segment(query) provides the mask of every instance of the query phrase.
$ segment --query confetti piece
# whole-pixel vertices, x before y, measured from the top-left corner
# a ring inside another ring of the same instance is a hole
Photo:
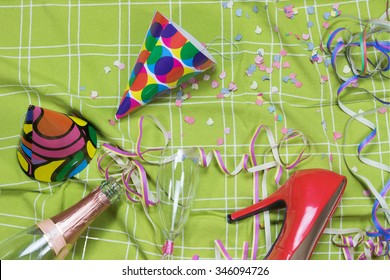
[[[333,161],[333,155],[331,153],[329,156],[329,159],[332,163]]]
[[[255,30],[256,35],[257,34],[261,34],[262,32],[262,30],[258,25]]]
[[[178,107],[182,107],[182,100],[180,99],[176,99],[175,101],[175,105]]]
[[[290,79],[290,77],[289,76],[285,76],[282,78],[283,82],[287,83]]]
[[[98,92],[96,91],[91,91],[90,97],[94,100],[98,97]]]
[[[108,66],[104,67],[104,70],[107,75],[111,70],[112,69]]]
[[[356,173],[357,171],[358,173],[358,168],[355,166],[354,165],[351,169],[352,171]]]
[[[203,76],[203,80],[208,81],[210,79],[210,75],[206,74]]]
[[[238,89],[237,86],[234,82],[230,82],[228,87],[229,91],[236,91]]]
[[[256,70],[257,69],[255,64],[251,64],[247,70],[246,69],[246,74],[249,76],[251,76]]]
[[[211,82],[211,87],[214,88],[218,88],[219,86],[219,85],[218,81],[214,80]]]
[[[314,49],[314,44],[311,42],[310,42],[306,45],[308,45],[308,49],[306,50],[311,51]]]
[[[266,68],[266,72],[269,74],[271,74],[273,72],[273,68],[271,66],[270,68]]]
[[[323,22],[322,26],[326,29],[328,29],[330,25],[329,22]]]
[[[279,90],[278,89],[276,86],[272,86],[271,91],[271,93],[275,94],[278,93]]]
[[[171,131],[167,131],[167,137],[168,139],[172,139],[172,132]]]
[[[283,120],[283,117],[282,116],[278,114],[278,115],[275,116],[274,120],[280,122],[284,121]]]
[[[230,93],[229,89],[227,88],[222,88],[220,92],[221,94],[225,95],[229,95]]]
[[[310,28],[314,26],[314,24],[310,19],[307,24],[308,28]]]
[[[266,65],[263,64],[259,66],[259,68],[261,71],[265,71],[267,69]]]
[[[256,81],[253,81],[251,85],[250,84],[250,89],[254,90],[257,89],[258,85]]]
[[[194,117],[186,116],[185,115],[184,120],[187,124],[191,125],[195,123],[195,121]]]
[[[223,99],[225,97],[222,93],[218,93],[216,97],[218,98],[216,99]]]
[[[309,6],[308,8],[307,6],[307,12],[309,15],[313,15],[315,11],[314,12],[314,7],[313,6]]]
[[[241,33],[240,35],[239,33],[235,38],[236,41],[241,41],[242,37]]]
[[[302,39],[306,41],[310,38],[310,35],[305,33],[302,34]]]
[[[261,56],[264,56],[264,52],[265,53],[263,48],[259,48],[256,53]]]
[[[262,64],[264,62],[264,58],[262,56],[258,55],[255,57],[255,63],[258,65]]]
[[[364,196],[369,197],[371,195],[371,191],[369,190],[363,190],[363,192],[362,192]]]
[[[380,107],[378,110],[379,113],[381,114],[385,114],[387,112],[387,108],[385,107]]]
[[[328,12],[324,12],[323,16],[325,20],[328,20],[330,17],[330,13]]]
[[[264,102],[263,99],[257,99],[255,102],[256,105],[261,106],[263,103]]]
[[[242,15],[242,10],[243,9],[239,8],[236,10],[236,15],[237,17],[241,17]]]
[[[253,12],[256,13],[260,12],[259,11],[259,9],[257,5],[256,4],[253,8]]]
[[[325,58],[324,63],[327,68],[330,64],[331,66],[331,59],[326,59]]]
[[[80,91],[85,91],[86,90],[86,86],[80,86],[79,90],[80,88]]]
[[[269,112],[270,113],[276,112],[274,111],[276,110],[274,106],[273,107],[272,105],[267,108],[267,109]]]
[[[284,61],[286,62],[283,62],[283,68],[290,68],[290,63],[288,61]]]
[[[324,75],[321,75],[321,79],[320,80],[321,84],[323,84],[329,80],[328,76]]]
[[[333,4],[332,8],[338,10],[340,4],[338,3],[334,3],[336,4]]]
[[[287,55],[287,51],[283,49],[282,49],[279,54],[284,57],[285,56]]]
[[[223,70],[219,76],[220,79],[225,79],[226,77],[226,72],[224,71]]]
[[[275,25],[273,29],[277,34],[279,31],[279,30],[278,26]]]
[[[115,60],[117,61],[114,61],[114,65],[117,67],[118,67],[119,70],[123,70],[125,68],[125,64],[119,61],[120,60]]]
[[[262,77],[262,81],[269,80],[270,80],[269,76],[267,75],[263,75]]]
[[[288,129],[284,127],[281,129],[281,133],[283,134],[287,134],[288,133]]]
[[[224,142],[223,138],[217,138],[217,145],[220,146],[224,144]]]
[[[280,62],[281,56],[280,55],[276,55],[273,57],[273,61],[276,62]]]
[[[228,135],[228,133],[229,135],[231,131],[230,127],[227,127],[224,129],[224,133]]]
[[[200,86],[196,83],[194,83],[191,85],[191,89],[193,89],[197,90],[199,87]]]
[[[333,135],[334,142],[335,141],[341,138],[342,136],[343,135],[339,132],[334,132]]]
[[[213,119],[209,117],[206,123],[207,125],[212,126],[214,123]]]
[[[276,61],[275,63],[274,61],[272,65],[274,65],[272,66],[278,69],[280,69],[280,65],[281,67],[280,62]]]
[[[343,73],[345,73],[346,74],[351,72],[351,69],[349,65],[345,65],[343,68]]]
[[[296,81],[294,84],[297,88],[301,88],[303,85],[304,84],[300,81]]]
[[[296,79],[297,74],[295,73],[290,73],[289,77],[292,79]]]
[[[108,121],[111,126],[115,126],[116,125],[116,121],[111,119],[108,120]]]

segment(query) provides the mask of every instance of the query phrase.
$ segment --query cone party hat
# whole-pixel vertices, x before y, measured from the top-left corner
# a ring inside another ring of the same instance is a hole
[[[166,92],[180,85],[200,73],[205,71],[210,68],[216,63],[214,59],[204,46],[187,32],[173,22],[169,20],[157,11],[153,18],[137,60],[130,76],[128,85],[125,91],[116,114],[116,119],[121,119],[133,111],[148,103],[159,94]]]
[[[96,152],[97,138],[95,129],[86,121],[76,117],[63,114],[36,106],[30,105],[28,109],[22,132],[20,136],[21,141],[17,153],[17,158],[22,169],[26,174],[34,179],[45,182],[50,182],[61,181],[74,176],[83,170],[90,162]]]

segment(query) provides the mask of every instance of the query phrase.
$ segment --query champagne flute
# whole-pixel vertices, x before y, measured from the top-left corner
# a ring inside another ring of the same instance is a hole
[[[166,241],[162,249],[162,259],[173,260],[174,241],[182,231],[189,217],[198,184],[199,174],[199,151],[195,148],[165,148],[162,152],[156,183],[158,204],[157,207],[161,223],[161,229],[164,235]]]

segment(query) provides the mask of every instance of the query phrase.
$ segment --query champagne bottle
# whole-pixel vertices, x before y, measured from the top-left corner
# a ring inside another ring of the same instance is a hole
[[[122,188],[112,177],[108,180],[102,182],[100,186],[96,188],[79,202],[60,213],[35,225],[24,230],[10,238],[5,240],[0,243],[0,259],[12,259],[16,260],[29,259],[33,260],[42,259],[64,259],[80,236],[93,221],[112,204],[119,200],[122,194]]]

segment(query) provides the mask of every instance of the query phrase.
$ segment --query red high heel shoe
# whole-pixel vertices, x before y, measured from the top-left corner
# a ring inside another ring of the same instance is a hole
[[[265,258],[270,260],[309,259],[320,236],[338,204],[344,191],[347,181],[346,177],[331,171],[320,169],[309,169],[295,172],[285,184],[268,197],[251,206],[228,215],[228,223],[241,220],[262,212],[273,209],[286,208],[285,221],[277,239]]]

